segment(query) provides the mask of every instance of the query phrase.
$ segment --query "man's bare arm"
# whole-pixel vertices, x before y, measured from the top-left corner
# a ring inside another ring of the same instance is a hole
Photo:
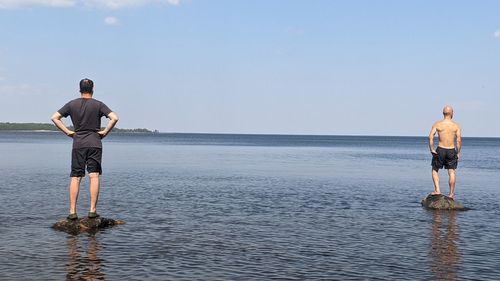
[[[55,112],[52,116],[51,119],[58,129],[59,129],[68,136],[72,138],[75,134],[75,132],[67,128],[61,120],[62,116],[59,112]]]
[[[459,125],[456,134],[456,139],[457,155],[458,159],[460,159],[460,153],[462,144],[461,129]]]
[[[119,119],[116,113],[114,112],[110,112],[107,117],[110,119],[107,126],[104,130],[98,132],[98,133],[101,137],[102,138],[106,137],[109,133],[115,126]]]
[[[434,146],[434,137],[437,131],[437,128],[434,124],[429,135],[429,141],[428,139],[429,147],[431,154],[436,154],[436,152]]]

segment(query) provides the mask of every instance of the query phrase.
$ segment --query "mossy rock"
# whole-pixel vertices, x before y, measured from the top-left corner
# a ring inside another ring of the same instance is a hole
[[[429,194],[426,198],[423,199],[421,203],[423,207],[428,208],[426,209],[441,210],[450,210],[465,211],[470,209],[465,207],[462,203],[458,202],[451,198],[442,194],[438,194],[434,195],[433,194]]]
[[[83,233],[95,233],[100,230],[118,225],[126,224],[121,220],[117,220],[106,218],[101,217],[93,218],[89,218],[85,217],[80,219],[72,220],[64,219],[57,222],[52,226],[53,229],[75,235]]]

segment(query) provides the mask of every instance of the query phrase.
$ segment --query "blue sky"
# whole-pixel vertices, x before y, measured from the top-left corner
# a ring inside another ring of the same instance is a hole
[[[169,132],[268,133],[379,135],[427,135],[433,122],[441,118],[442,107],[447,104],[454,106],[456,120],[462,124],[464,136],[500,136],[497,113],[500,100],[500,1],[493,0],[469,1],[329,0],[320,1],[156,0],[0,0],[0,121],[21,122],[48,122],[51,114],[69,100],[78,96],[78,81],[85,76],[95,81],[95,98],[103,101],[121,116],[119,127],[131,128],[142,127]]]

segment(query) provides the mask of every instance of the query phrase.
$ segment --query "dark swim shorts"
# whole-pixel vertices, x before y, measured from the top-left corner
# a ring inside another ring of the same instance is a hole
[[[85,166],[87,169],[88,173],[97,173],[102,174],[101,162],[102,156],[102,149],[100,148],[88,147],[90,148],[77,148],[72,150],[71,177],[85,177]]]
[[[443,168],[448,169],[456,169],[458,164],[458,157],[457,152],[454,148],[450,149],[447,149],[439,147],[435,150],[437,154],[433,155],[432,161],[432,165],[433,169],[437,171],[438,170]]]

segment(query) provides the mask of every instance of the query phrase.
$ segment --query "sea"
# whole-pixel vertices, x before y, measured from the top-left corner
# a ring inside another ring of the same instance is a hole
[[[161,133],[155,134],[112,134],[104,140],[102,182],[97,211],[104,217],[123,220],[127,223],[92,234],[72,235],[52,229],[51,225],[67,216],[71,145],[71,139],[54,132],[0,132],[0,280],[500,280],[500,138],[464,138],[457,176],[456,199],[472,210],[462,212],[425,210],[420,201],[433,190],[429,152],[426,137],[196,134]],[[80,217],[86,216],[89,206],[88,179],[84,179],[80,190],[78,213]],[[443,193],[448,193],[446,170],[440,172]]]

